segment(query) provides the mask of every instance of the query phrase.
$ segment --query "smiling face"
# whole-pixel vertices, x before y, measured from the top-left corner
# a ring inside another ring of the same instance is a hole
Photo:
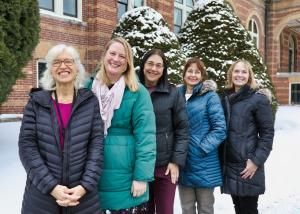
[[[74,84],[75,79],[77,74],[77,70],[74,63],[74,59],[65,51],[64,51],[56,57],[53,61],[51,71],[54,81],[55,79],[56,84],[61,84],[59,85],[66,84]]]
[[[156,86],[159,80],[163,74],[164,65],[163,60],[159,55],[155,54],[149,57],[145,63],[143,72],[144,72],[145,81],[145,85],[149,87],[150,86]]]
[[[201,82],[202,78],[201,72],[196,63],[192,63],[187,69],[184,78],[184,80],[187,86],[187,87],[192,88],[196,85]]]
[[[118,81],[122,74],[126,71],[127,67],[127,62],[125,49],[123,45],[121,43],[117,42],[113,42],[109,47],[105,54],[104,59],[103,61],[107,77],[108,77],[111,83],[114,83]]]
[[[249,80],[249,70],[248,70],[243,62],[238,62],[234,67],[232,71],[232,82],[235,89],[235,91],[237,91],[243,86],[247,84]]]

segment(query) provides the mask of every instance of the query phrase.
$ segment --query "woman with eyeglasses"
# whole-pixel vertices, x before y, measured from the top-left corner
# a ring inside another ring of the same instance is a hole
[[[154,174],[155,180],[150,183],[150,198],[148,204],[148,214],[173,214],[173,209],[174,199],[177,181],[179,174],[179,168],[184,166],[187,152],[188,140],[188,123],[184,99],[175,86],[169,83],[167,71],[168,68],[166,58],[163,52],[158,49],[153,49],[146,53],[142,60],[140,67],[139,76],[141,82],[149,91],[154,109],[156,121],[156,140],[157,154]]]
[[[98,100],[91,91],[83,88],[85,71],[80,61],[79,53],[71,46],[62,45],[57,45],[50,49],[46,57],[47,64],[47,68],[41,81],[43,90],[32,90],[29,101],[25,108],[19,138],[19,152],[20,158],[27,174],[27,178],[21,213],[26,214],[31,213],[48,214],[73,213],[71,214],[96,213],[100,213],[100,207],[98,197],[97,185],[101,173],[103,158],[103,123],[99,114],[99,105]]]
[[[181,169],[179,179],[179,194],[182,210],[182,214],[200,214],[204,213],[209,214],[214,214],[214,188],[222,185],[221,169],[218,154],[218,147],[226,136],[226,128],[224,115],[221,103],[219,97],[216,92],[216,83],[211,80],[207,80],[207,75],[204,63],[199,58],[191,58],[185,64],[183,72],[184,85],[179,88],[180,92],[185,96],[189,122],[189,145],[186,163],[185,167]]]

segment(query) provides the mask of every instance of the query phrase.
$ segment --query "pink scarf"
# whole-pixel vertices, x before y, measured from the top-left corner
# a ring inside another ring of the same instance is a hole
[[[104,84],[99,80],[96,78],[93,82],[92,86],[92,90],[97,97],[99,101],[100,108],[100,112],[102,119],[104,123],[104,134],[106,137],[108,128],[111,126],[111,121],[113,117],[114,111],[115,109],[119,109],[121,104],[126,84],[123,75],[122,75],[119,80],[115,83],[111,89],[108,88],[106,84]]]

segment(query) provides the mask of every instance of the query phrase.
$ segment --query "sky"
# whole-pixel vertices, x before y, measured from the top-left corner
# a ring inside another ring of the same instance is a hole
[[[300,106],[280,106],[276,115],[275,128],[275,137],[273,146],[273,150],[265,165],[266,173],[266,191],[264,195],[260,196],[259,201],[259,212],[265,214],[300,214],[300,172],[299,168],[300,158]],[[18,138],[20,126],[20,122],[8,122],[4,123],[0,123],[0,187],[1,191],[0,198],[0,213],[8,213],[15,214],[20,213],[23,193],[25,185],[26,175],[18,156]],[[215,214],[233,214],[234,212],[232,203],[229,195],[220,194],[219,188],[215,188]],[[174,214],[181,214],[180,201],[176,193],[174,208]],[[9,117],[9,115],[1,115],[1,118]]]

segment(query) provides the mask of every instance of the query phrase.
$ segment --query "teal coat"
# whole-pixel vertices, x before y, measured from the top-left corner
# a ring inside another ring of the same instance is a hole
[[[156,132],[155,117],[150,96],[147,90],[140,83],[138,92],[132,92],[126,87],[120,108],[114,111],[114,115],[107,135],[104,141],[104,165],[103,170],[98,187],[100,203],[102,209],[117,210],[133,207],[145,202],[149,200],[149,193],[148,189],[141,197],[133,197],[131,193],[131,188],[133,180],[148,182],[154,180],[154,170],[156,154]]]

